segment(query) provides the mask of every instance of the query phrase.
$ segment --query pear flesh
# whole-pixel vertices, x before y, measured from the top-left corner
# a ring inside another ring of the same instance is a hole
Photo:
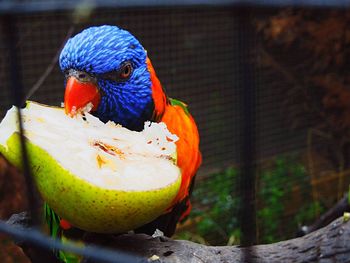
[[[72,118],[66,115],[62,108],[51,107],[29,101],[26,108],[21,110],[27,147],[33,176],[38,189],[43,198],[58,215],[67,220],[74,226],[90,232],[105,233],[118,233],[128,231],[141,226],[153,220],[165,212],[177,194],[181,181],[181,173],[176,164],[176,135],[171,134],[164,123],[156,123],[146,122],[143,131],[139,132],[131,131],[112,122],[104,123],[88,113],[78,114]],[[8,112],[0,124],[0,151],[15,165],[21,168],[21,155],[18,130],[17,110],[14,106]]]

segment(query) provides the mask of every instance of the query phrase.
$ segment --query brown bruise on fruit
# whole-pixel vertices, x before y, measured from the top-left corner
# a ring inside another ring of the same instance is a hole
[[[174,140],[168,137],[166,137],[167,141],[169,142],[173,142]]]
[[[100,169],[104,167],[107,167],[114,171],[118,170],[117,169],[117,167],[114,161],[110,159],[105,156],[98,154],[97,154],[96,158],[97,164]]]
[[[92,145],[95,147],[96,147],[111,155],[116,156],[123,160],[125,159],[125,153],[118,148],[114,146],[104,143],[100,141],[94,141]]]
[[[113,156],[117,156],[122,160],[126,159],[125,158],[125,153],[118,148],[114,146],[104,143],[100,141],[94,141],[92,144],[93,146],[98,148],[98,149],[103,151],[103,152]],[[96,157],[97,164],[100,169],[104,167],[107,167],[114,171],[118,170],[117,169],[116,164],[113,160],[109,158],[104,154],[97,154]]]
[[[116,147],[100,141],[93,141],[92,144],[95,148],[96,147],[101,150],[105,153],[115,156],[118,156],[121,160],[125,160],[126,159],[125,154],[123,151]],[[98,154],[97,153],[96,159],[98,167],[101,168],[105,166],[107,166],[113,170],[116,171],[116,166],[114,162],[110,159],[104,155]],[[174,158],[170,156],[161,154],[155,157],[173,161],[174,161]],[[151,140],[147,142],[147,144],[151,144],[154,142]],[[163,146],[160,150],[164,151],[167,149]],[[159,141],[159,138],[155,139]]]
[[[103,157],[100,156],[102,155],[97,154],[96,158],[97,162],[99,168],[103,168],[101,167],[106,164],[106,162]]]
[[[98,154],[97,153],[96,158],[98,168],[108,167],[114,171],[118,170],[117,169],[117,166],[114,161],[110,159],[105,156]]]

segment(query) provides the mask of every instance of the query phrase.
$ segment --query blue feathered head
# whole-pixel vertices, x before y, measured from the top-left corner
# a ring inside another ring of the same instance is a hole
[[[127,31],[114,26],[103,25],[105,26],[91,27],[86,29],[69,40],[64,47],[60,55],[59,61],[60,67],[66,76],[67,82],[66,82],[65,105],[66,112],[71,114],[91,103],[92,105],[92,112],[104,122],[111,120],[124,126],[130,129],[139,130],[143,128],[143,122],[151,117],[153,105],[150,74],[148,70],[146,61],[147,55],[145,50],[138,40]]]

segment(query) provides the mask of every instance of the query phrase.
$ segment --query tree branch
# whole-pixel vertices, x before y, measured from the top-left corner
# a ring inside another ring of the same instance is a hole
[[[207,246],[198,244],[188,241],[178,240],[174,240],[164,237],[159,237],[155,238],[142,234],[107,235],[88,233],[84,236],[84,243],[123,251],[135,255],[142,256],[146,262],[167,262],[171,263],[192,262],[230,262],[241,263],[244,254],[247,254],[247,249],[249,249],[251,254],[250,258],[259,263],[276,262],[301,262],[335,262],[342,263],[349,262],[350,254],[350,220],[340,217],[325,227],[302,237],[272,244],[266,245],[259,245],[248,248],[243,248],[236,246]],[[49,251],[44,251],[31,243],[19,241],[18,246],[20,246],[33,263],[44,262],[53,262],[53,258]],[[21,213],[12,215],[8,224],[26,227],[31,222],[25,214]],[[6,161],[2,163],[3,179],[17,178],[15,175],[19,172],[15,169],[12,169]],[[329,216],[324,222],[329,222]],[[86,259],[85,262],[93,262]]]
[[[331,208],[312,224],[308,226],[302,226],[298,232],[297,235],[299,237],[310,233],[325,226],[330,223],[330,222],[343,215],[345,211],[350,211],[350,207],[348,194],[345,194],[343,198],[341,199]]]
[[[260,263],[289,262],[301,263],[312,262],[349,262],[350,254],[350,221],[345,218],[341,217],[325,227],[302,237],[267,245],[259,245],[248,248],[243,248],[236,246],[208,246],[182,240],[174,240],[164,237],[153,237],[143,234],[102,235],[98,234],[91,234],[85,237],[85,242],[91,244],[119,250],[142,257],[149,262],[185,263],[190,262],[228,262],[243,263],[242,256],[249,249],[253,260]],[[18,245],[24,248],[24,252],[28,254],[33,262],[43,262],[38,255],[43,255],[48,256],[46,252],[41,250],[35,251],[36,247],[26,243],[19,243]],[[16,215],[13,215],[10,223],[18,225],[21,222],[16,222]],[[19,221],[23,221],[22,215],[18,216]],[[89,263],[94,262],[86,259],[84,262]]]
[[[350,254],[350,221],[345,222],[344,218],[339,218],[324,228],[309,234],[303,237],[267,245],[258,245],[250,248],[252,254],[251,258],[258,262],[339,262],[349,262]],[[152,238],[143,234],[135,235],[128,234],[114,237],[109,244],[103,244],[105,245],[118,248],[150,258],[154,255],[158,256],[160,262],[231,262],[239,263],[242,262],[243,251],[247,249],[236,246],[220,246],[222,247],[200,245],[189,241],[174,240],[167,238]]]

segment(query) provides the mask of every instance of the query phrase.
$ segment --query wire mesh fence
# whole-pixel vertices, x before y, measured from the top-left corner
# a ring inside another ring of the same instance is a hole
[[[54,2],[46,4],[34,1],[25,8],[21,4],[2,6],[3,13],[20,8],[12,15],[18,39],[15,45],[21,70],[19,74],[22,80],[25,94],[32,88],[51,65],[52,69],[30,99],[51,105],[61,105],[64,92],[64,77],[57,64],[52,67],[56,55],[74,25],[74,34],[89,26],[106,24],[117,25],[133,33],[144,46],[168,95],[186,102],[198,125],[201,139],[200,147],[203,155],[203,163],[198,173],[196,186],[193,194],[194,206],[190,220],[180,226],[176,237],[185,238],[206,244],[237,244],[245,240],[240,222],[243,212],[248,211],[247,217],[255,221],[245,221],[254,238],[247,241],[270,242],[294,235],[300,224],[310,222],[342,196],[350,181],[347,175],[347,150],[341,146],[334,150],[338,134],[319,126],[320,115],[305,114],[311,92],[307,88],[313,85],[300,76],[304,71],[313,76],[307,69],[309,65],[305,58],[311,51],[300,52],[296,55],[291,51],[299,42],[294,39],[284,43],[281,34],[292,35],[297,22],[287,27],[286,22],[304,18],[319,23],[318,14],[322,14],[326,21],[330,12],[342,12],[347,22],[346,9],[293,9],[284,7],[292,3],[280,1],[249,1],[249,8],[223,1],[201,5],[163,4],[160,8],[153,2],[148,6],[123,2],[117,8],[107,1],[75,10],[73,6],[60,8]],[[10,54],[6,44],[5,33],[0,31],[0,118],[13,103],[9,88],[11,84],[9,58]],[[299,4],[329,8],[330,3],[322,1],[304,1]],[[332,71],[345,69],[325,67],[317,74],[327,74]],[[335,1],[335,7],[347,7],[347,1]],[[335,155],[340,153],[341,157],[333,158],[329,152],[332,147]],[[282,226],[285,219],[292,224],[290,228]],[[303,205],[303,199],[311,201],[307,206]],[[271,221],[280,222],[275,226],[270,226]],[[322,56],[322,50],[312,59]],[[341,37],[333,41],[345,41]],[[256,223],[257,231],[251,226]],[[314,103],[322,103],[322,95],[320,100]],[[343,137],[348,138],[344,131]]]

